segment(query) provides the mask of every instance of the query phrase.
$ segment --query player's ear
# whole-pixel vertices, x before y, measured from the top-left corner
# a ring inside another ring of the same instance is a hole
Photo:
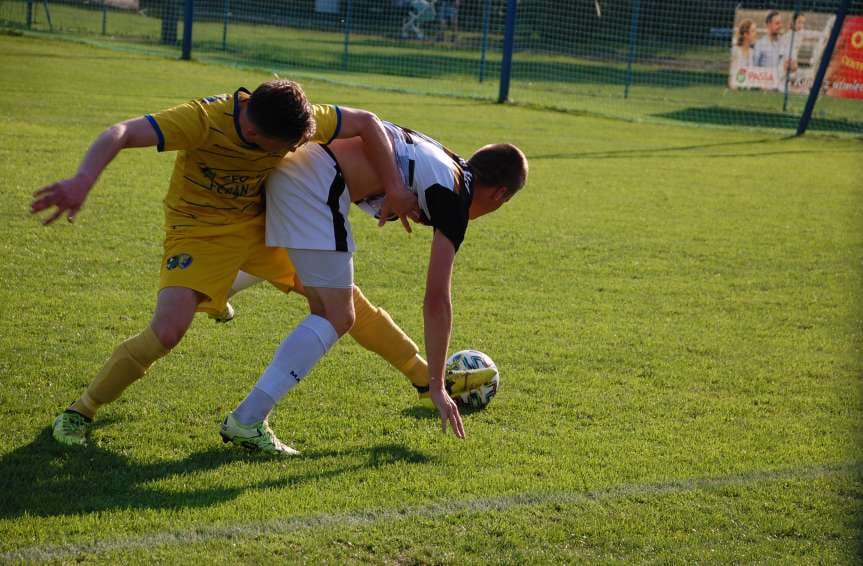
[[[249,121],[243,133],[244,136],[251,141],[258,136],[258,132],[254,124],[250,121]]]
[[[492,198],[494,202],[498,202],[502,203],[507,201],[508,192],[506,187],[502,186],[498,186],[500,187],[495,188],[492,194]]]

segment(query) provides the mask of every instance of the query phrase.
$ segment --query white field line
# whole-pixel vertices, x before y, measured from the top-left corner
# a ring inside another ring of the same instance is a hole
[[[202,527],[193,529],[158,532],[143,536],[58,545],[34,546],[0,553],[1,562],[26,562],[71,559],[96,553],[140,549],[149,550],[160,546],[181,544],[185,545],[220,540],[242,539],[266,535],[278,535],[331,526],[362,526],[381,522],[420,518],[435,518],[462,512],[505,511],[517,508],[547,504],[562,504],[567,505],[642,496],[659,496],[697,490],[706,490],[771,481],[805,480],[849,474],[863,474],[863,463],[849,463],[772,471],[758,471],[742,474],[705,478],[695,478],[653,483],[624,485],[596,491],[572,491],[538,492],[461,501],[456,500],[410,507],[362,510],[342,513],[309,515],[300,517],[218,527]]]

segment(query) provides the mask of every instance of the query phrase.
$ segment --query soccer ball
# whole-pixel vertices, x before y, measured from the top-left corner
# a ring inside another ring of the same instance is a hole
[[[489,376],[489,372],[477,373],[482,383],[470,384],[470,378],[456,377],[451,382],[449,374],[447,377],[448,385],[455,392],[450,395],[471,408],[483,408],[489,403],[498,391],[500,378],[497,367],[492,359],[484,353],[476,350],[463,350],[452,355],[446,362],[446,373],[470,370],[493,370],[493,375]]]

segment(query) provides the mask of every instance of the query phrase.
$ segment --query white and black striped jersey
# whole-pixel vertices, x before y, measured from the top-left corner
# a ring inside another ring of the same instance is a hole
[[[421,212],[421,222],[431,226],[443,233],[458,251],[465,236],[468,223],[469,208],[472,200],[472,174],[466,161],[434,140],[423,134],[386,122],[382,122],[393,144],[398,168],[408,190],[416,194]],[[380,195],[354,203],[367,213],[378,219],[384,196]],[[388,220],[397,220],[398,216],[391,216]]]

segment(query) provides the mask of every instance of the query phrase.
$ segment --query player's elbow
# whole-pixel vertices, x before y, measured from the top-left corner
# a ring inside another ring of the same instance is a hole
[[[129,144],[131,138],[129,129],[126,123],[122,122],[121,123],[117,123],[107,128],[102,135],[110,144],[119,150],[126,148]]]
[[[143,118],[136,118],[115,124],[107,129],[103,135],[107,137],[116,150],[138,147],[144,147],[156,145],[158,141],[157,132],[151,122]]]
[[[116,144],[121,142],[124,136],[125,132],[125,128],[123,123],[117,123],[110,126],[103,131],[100,135],[100,137],[112,143]]]

